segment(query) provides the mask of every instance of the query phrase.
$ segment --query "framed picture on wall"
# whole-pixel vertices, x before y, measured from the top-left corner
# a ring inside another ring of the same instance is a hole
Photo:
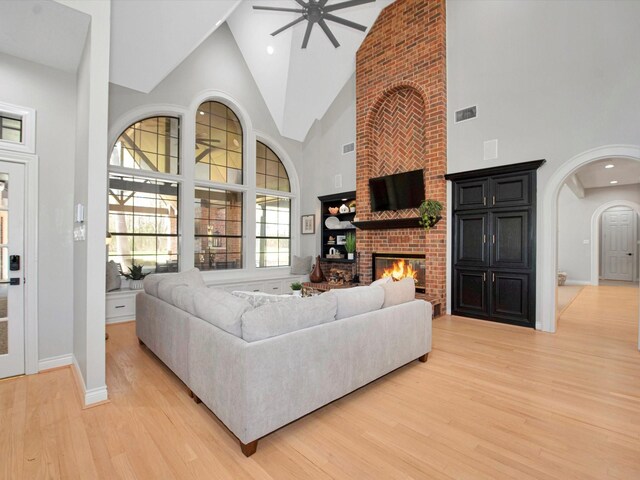
[[[301,216],[301,234],[315,234],[315,214],[305,215]]]

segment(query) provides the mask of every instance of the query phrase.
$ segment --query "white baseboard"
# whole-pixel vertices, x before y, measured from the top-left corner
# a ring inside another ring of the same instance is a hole
[[[570,286],[580,286],[591,285],[591,283],[590,281],[570,280],[566,280],[565,285]]]
[[[72,367],[78,383],[78,385],[81,390],[81,394],[84,400],[84,407],[87,407],[97,403],[107,401],[108,399],[107,385],[93,389],[87,390],[85,382],[75,356],[72,356]]]
[[[46,358],[38,361],[38,371],[41,372],[45,370],[71,365],[73,360],[72,361],[73,354],[67,354]]]
[[[124,316],[126,317],[107,318],[106,320],[106,324],[108,325],[122,323],[130,322],[135,321],[135,316],[131,317],[132,316]]]

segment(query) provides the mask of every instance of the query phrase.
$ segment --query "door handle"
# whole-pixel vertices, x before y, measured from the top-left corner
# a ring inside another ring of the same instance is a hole
[[[634,254],[632,253],[627,253],[628,256],[632,256]]]
[[[18,277],[16,278],[10,278],[10,280],[9,284],[12,285],[20,285],[21,281],[22,280]]]
[[[493,235],[492,236],[492,241],[494,245],[496,242],[496,238],[495,234]]]
[[[486,243],[486,234],[483,234],[483,243]]]
[[[492,202],[494,206],[496,204],[496,200],[495,195],[492,197]]]
[[[486,273],[483,272],[483,282],[486,282]]]

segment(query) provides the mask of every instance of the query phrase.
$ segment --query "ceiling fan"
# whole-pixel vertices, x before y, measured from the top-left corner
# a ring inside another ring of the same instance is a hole
[[[314,24],[318,24],[336,48],[340,45],[325,21],[330,21],[344,25],[358,30],[364,32],[368,27],[336,16],[330,13],[342,9],[369,3],[375,2],[375,0],[350,0],[335,4],[327,5],[328,0],[294,0],[302,8],[289,8],[258,6],[253,6],[253,9],[260,10],[300,13],[300,17],[270,34],[274,36],[304,20],[308,21],[301,49],[304,49],[307,47]]]

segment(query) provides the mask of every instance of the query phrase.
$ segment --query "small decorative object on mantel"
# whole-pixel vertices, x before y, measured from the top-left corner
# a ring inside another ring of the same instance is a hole
[[[351,201],[349,205],[349,211],[353,213],[354,212],[356,212],[356,203],[355,201]]]
[[[328,210],[331,215],[337,215],[339,213],[340,209],[339,207],[329,207]]]
[[[320,260],[321,258],[319,254],[316,259],[316,262],[313,270],[310,275],[310,281],[313,283],[319,283],[324,282],[325,278],[320,265]]]
[[[343,259],[344,257],[337,249],[333,247],[329,249],[329,253],[326,254],[326,258],[329,259]]]
[[[350,261],[354,259],[354,254],[356,250],[356,238],[354,234],[349,232],[346,236],[345,244],[345,248],[347,252],[347,257]]]
[[[129,288],[132,290],[138,290],[143,288],[143,279],[145,278],[146,274],[142,272],[143,266],[142,264],[137,265],[134,263],[129,267],[129,273],[125,273],[124,275],[129,281]]]
[[[301,297],[302,295],[302,284],[299,282],[295,282],[290,285],[290,286],[293,296],[296,296]]]
[[[440,214],[443,208],[443,206],[441,202],[432,199],[428,199],[423,201],[419,208],[420,218],[419,224],[427,231],[432,227],[442,218]]]
[[[339,213],[343,214],[345,213],[349,213],[349,208],[346,204],[342,204],[339,208]]]

